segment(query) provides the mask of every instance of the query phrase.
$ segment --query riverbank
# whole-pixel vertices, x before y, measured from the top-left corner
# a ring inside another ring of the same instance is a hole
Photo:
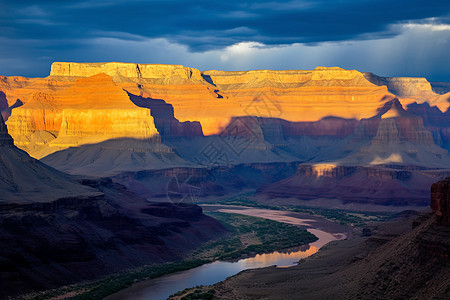
[[[234,260],[276,250],[280,250],[310,243],[318,239],[313,235],[292,225],[255,217],[215,212],[207,212],[229,227],[231,232],[228,236],[206,244],[190,254],[187,258],[181,261],[157,265],[151,265],[108,276],[99,280],[92,281],[64,287],[59,289],[37,294],[28,295],[28,299],[60,299],[64,298],[75,299],[100,299],[129,287],[139,282],[185,270],[191,269],[217,260]]]
[[[448,299],[450,278],[448,259],[449,239],[450,229],[445,225],[436,224],[434,215],[420,213],[406,212],[393,219],[375,224],[369,227],[371,231],[370,236],[358,236],[349,240],[343,240],[328,244],[315,255],[290,268],[278,268],[272,267],[247,270],[214,285],[194,287],[175,294],[169,299],[177,300],[184,299],[211,299],[213,294],[214,299],[234,300],[239,299],[391,299]]]
[[[265,222],[275,222],[271,226],[287,225],[292,226],[281,221],[296,223],[294,228],[297,230],[302,227],[319,236],[318,240],[302,247],[298,247],[289,251],[276,251],[272,253],[258,254],[246,259],[227,261],[218,261],[190,270],[168,275],[152,280],[145,281],[138,283],[107,298],[108,300],[123,299],[165,299],[170,295],[185,288],[199,285],[212,284],[218,282],[243,270],[265,267],[272,265],[283,266],[294,266],[298,261],[315,253],[325,244],[332,241],[345,238],[352,229],[348,227],[337,224],[333,225],[330,221],[313,218],[305,219],[306,215],[296,214],[292,214],[292,212],[284,212],[284,217],[281,211],[260,210],[256,212],[262,217],[270,217],[270,213],[274,213],[279,220],[275,221],[265,219]],[[237,217],[236,213],[244,215],[249,212],[247,208],[234,207],[240,211],[231,214],[231,211],[224,215],[231,216]],[[248,219],[253,221],[248,224],[250,229],[254,228],[254,220],[255,216],[240,216],[239,219]],[[206,213],[220,213],[220,207],[215,208],[211,207],[205,208]],[[318,224],[327,229],[333,228],[332,232],[327,232],[313,226]],[[282,239],[289,240],[289,235],[284,235]],[[339,229],[343,229],[339,233]]]

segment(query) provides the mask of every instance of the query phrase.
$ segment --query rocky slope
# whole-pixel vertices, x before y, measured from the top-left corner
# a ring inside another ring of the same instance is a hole
[[[365,78],[376,85],[383,85],[387,87],[389,91],[399,97],[403,98],[405,103],[409,103],[413,102],[422,103],[426,102],[439,108],[443,112],[448,111],[449,105],[450,93],[444,89],[436,89],[436,85],[429,82],[424,78],[416,77],[381,77],[371,73],[364,73]],[[446,85],[441,83],[438,87],[445,87]]]
[[[14,142],[12,138],[9,134],[7,130],[6,123],[5,125],[3,117],[0,113],[0,146],[11,146],[15,143]]]
[[[15,147],[1,116],[0,117],[0,245],[0,298],[52,288],[117,272],[151,263],[157,263],[182,259],[189,251],[206,242],[228,232],[217,220],[204,216],[200,207],[183,203],[152,203],[106,178],[76,178],[56,170],[32,158],[25,152]]]
[[[219,166],[203,167],[184,167],[155,170],[148,170],[137,172],[122,172],[114,176],[113,180],[119,182],[138,194],[156,201],[188,202],[207,201],[208,199],[217,200],[220,196],[224,196],[248,190],[253,190],[264,184],[276,182],[295,173],[298,164],[287,162],[275,162],[273,163],[264,163],[240,164],[227,167]]]
[[[206,137],[199,135],[188,138],[179,135],[163,134],[163,142],[176,152],[159,153],[156,157],[153,150],[138,146],[140,141],[124,140],[121,147],[118,140],[66,150],[44,157],[43,161],[61,170],[76,174],[114,175],[116,180],[130,188],[135,189],[147,197],[167,194],[167,182],[178,176],[174,172],[179,170],[181,178],[188,168],[193,180],[199,174],[195,184],[204,196],[236,192],[236,187],[258,188],[258,201],[280,204],[304,204],[303,200],[314,200],[319,198],[336,199],[348,203],[383,205],[427,205],[428,190],[431,183],[450,174],[450,159],[446,150],[436,145],[431,132],[425,128],[421,118],[404,110],[398,99],[387,101],[375,116],[360,121],[331,117],[315,122],[290,122],[276,118],[237,117],[232,119],[232,125],[225,128],[220,135]],[[271,180],[259,182],[262,186],[249,183],[239,172],[249,173],[236,167],[243,163],[254,165],[260,163],[270,164],[299,162],[306,161],[298,169],[297,174],[287,178],[274,176],[279,182]],[[155,118],[158,128],[165,128],[162,124],[180,124],[172,117],[170,105],[164,105],[169,108],[166,114],[164,109],[156,109]],[[171,175],[158,178],[152,170],[172,168]],[[214,184],[201,173],[214,173]],[[144,98],[132,98],[138,103],[145,104]],[[235,186],[227,182],[235,182],[239,178],[243,179]],[[230,173],[235,177],[230,181]],[[328,206],[336,205],[333,201]],[[316,202],[310,201],[308,205]]]

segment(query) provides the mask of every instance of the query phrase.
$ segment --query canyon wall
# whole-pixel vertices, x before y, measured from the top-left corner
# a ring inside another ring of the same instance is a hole
[[[110,76],[103,74],[99,74],[86,78],[79,78],[69,87],[61,91],[44,90],[34,92],[31,97],[24,105],[13,110],[8,122],[10,131],[18,146],[28,150],[32,150],[41,144],[46,144],[57,149],[80,145],[85,138],[86,142],[99,142],[109,139],[124,137],[146,140],[157,139],[159,135],[150,112],[148,109],[138,107],[131,102],[127,94],[121,87],[116,85]]]
[[[0,77],[0,90],[3,94],[3,112],[17,145],[39,157],[67,147],[97,142],[112,138],[129,137],[140,139],[159,139],[159,135],[188,137],[219,134],[227,130],[237,117],[258,117],[266,136],[277,134],[274,130],[288,136],[310,135],[315,136],[331,135],[348,136],[359,122],[377,115],[386,103],[395,98],[396,92],[405,106],[415,102],[436,105],[443,111],[448,102],[444,101],[446,96],[433,93],[430,84],[424,79],[386,78],[353,70],[319,67],[313,70],[287,70],[283,71],[261,70],[228,72],[211,70],[203,71],[178,65],[153,65],[126,63],[80,63],[56,62],[52,64],[50,76],[46,78]],[[447,131],[439,127],[433,132],[435,141],[441,140],[444,144],[450,141]],[[166,105],[171,112],[169,117],[160,115],[157,110]]]
[[[183,259],[189,252],[200,247],[204,243],[215,239],[229,232],[219,222],[203,214],[201,207],[182,203],[153,203],[135,194],[108,178],[76,178],[52,168],[32,158],[25,152],[15,147],[0,114],[0,245],[0,298],[8,298],[88,280],[97,279],[104,276],[145,265]]]
[[[364,73],[364,77],[369,81],[380,86],[382,85],[387,87],[390,92],[403,99],[405,104],[409,104],[414,102],[421,103],[427,102],[431,105],[438,107],[442,112],[446,112],[449,108],[450,98],[450,93],[445,88],[446,84],[441,84],[445,89],[437,89],[433,87],[431,83],[424,78],[418,77],[384,77],[378,76],[372,73]]]
[[[202,77],[199,70],[192,68],[188,68],[180,65],[146,64],[122,63],[117,63],[113,62],[109,63],[83,63],[61,62],[54,62],[51,67],[50,76],[75,77],[88,77],[103,73],[112,77],[115,76],[120,76],[128,78],[157,79],[163,79],[173,77],[179,77],[185,79],[196,81],[202,81]]]

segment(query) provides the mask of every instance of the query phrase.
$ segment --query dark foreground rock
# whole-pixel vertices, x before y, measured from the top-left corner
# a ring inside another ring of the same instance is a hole
[[[219,237],[228,231],[215,219],[205,216],[199,206],[186,204],[160,203],[151,203],[108,178],[94,178],[80,179],[56,170],[32,158],[26,153],[13,145],[13,141],[0,114],[0,298],[53,288],[148,264],[178,260],[184,257],[189,251],[198,247],[205,242]]]
[[[428,215],[423,218],[415,221],[415,228],[405,233],[401,233],[406,227],[411,228],[411,221],[402,220],[375,228],[371,237],[340,241],[326,246],[314,256],[301,262],[298,266],[287,268],[270,267],[262,269],[248,270],[215,285],[203,288],[204,292],[215,290],[214,299],[450,299],[450,265],[449,261],[450,245],[450,227],[436,224],[432,216]]]
[[[103,194],[96,197],[78,198],[68,198],[49,203],[39,203],[2,206],[0,212],[0,298],[47,289],[69,284],[152,263],[158,263],[182,259],[189,251],[208,241],[226,233],[226,229],[215,220],[204,215],[201,208],[195,205],[164,203],[150,203],[109,180],[89,180],[84,182],[99,189]]]

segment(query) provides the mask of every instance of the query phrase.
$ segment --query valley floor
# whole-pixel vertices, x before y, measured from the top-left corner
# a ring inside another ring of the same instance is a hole
[[[273,267],[245,271],[213,286],[199,287],[176,294],[170,299],[199,299],[203,297],[212,299],[379,299],[450,299],[450,264],[448,258],[450,247],[450,229],[446,226],[434,224],[434,217],[427,215],[411,217],[382,222],[372,228],[372,237],[362,237],[330,243],[313,256],[301,261],[298,266],[286,269]]]
[[[236,259],[262,253],[294,247],[312,242],[317,239],[314,235],[293,225],[278,222],[260,218],[235,214],[213,212],[208,214],[217,219],[230,229],[231,233],[227,236],[208,243],[190,254],[184,260],[158,265],[151,265],[108,276],[102,279],[64,287],[55,290],[29,295],[24,298],[33,299],[101,299],[128,287],[140,281],[158,277],[167,274],[190,269],[217,260]],[[121,299],[120,292],[116,298]]]

